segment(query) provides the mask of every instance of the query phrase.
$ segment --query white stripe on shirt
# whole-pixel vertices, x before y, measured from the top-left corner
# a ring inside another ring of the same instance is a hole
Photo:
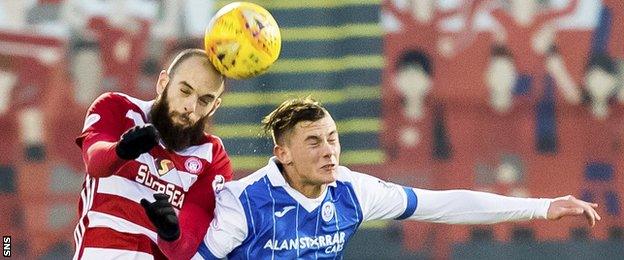
[[[89,227],[107,227],[119,232],[134,234],[140,234],[144,235],[148,237],[155,243],[157,242],[157,236],[156,232],[139,225],[118,217],[104,213],[94,211],[90,211],[87,215],[89,219]]]
[[[135,251],[125,250],[120,249],[102,248],[85,248],[81,259],[122,259],[145,260],[150,260],[154,259],[152,255],[148,253]]]
[[[137,203],[140,203],[140,200],[144,198],[153,201],[154,190],[135,182],[123,177],[113,175],[108,177],[99,179],[99,185],[96,192],[101,193],[115,195],[131,200]]]

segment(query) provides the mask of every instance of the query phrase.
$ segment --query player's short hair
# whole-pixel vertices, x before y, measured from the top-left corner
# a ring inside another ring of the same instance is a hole
[[[401,69],[409,66],[413,66],[420,67],[426,74],[431,75],[433,70],[430,58],[426,53],[420,50],[408,50],[403,52],[399,58],[397,64],[397,69]]]
[[[306,121],[310,121],[314,122],[323,118],[328,114],[327,110],[320,105],[321,104],[308,96],[304,98],[295,98],[287,100],[282,103],[262,120],[264,130],[266,134],[271,136],[275,144],[284,144],[284,136],[290,132],[298,122]]]
[[[210,61],[205,51],[201,49],[192,48],[190,49],[186,49],[180,52],[173,60],[169,66],[167,70],[167,74],[172,75],[176,72],[177,68],[186,60],[192,57],[196,57],[201,58],[204,65],[212,67],[214,70],[214,67]],[[221,81],[225,81],[225,77],[220,73]]]

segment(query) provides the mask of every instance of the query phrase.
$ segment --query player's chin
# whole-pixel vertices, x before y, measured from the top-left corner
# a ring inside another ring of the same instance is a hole
[[[321,173],[321,177],[324,183],[326,184],[334,182],[336,179],[336,170],[334,169],[330,169],[332,170],[323,170]]]
[[[176,127],[183,129],[188,129],[192,127],[193,125],[194,124],[189,121],[178,121],[174,123]]]

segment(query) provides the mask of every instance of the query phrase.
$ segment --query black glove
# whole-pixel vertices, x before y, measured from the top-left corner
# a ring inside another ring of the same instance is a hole
[[[156,128],[151,124],[147,124],[143,126],[136,126],[126,131],[121,137],[121,139],[118,143],[116,148],[116,152],[119,157],[126,160],[132,160],[138,158],[141,154],[149,151],[158,143],[157,134]]]
[[[153,195],[156,201],[151,203],[145,199],[141,199],[141,205],[143,206],[148,217],[157,229],[157,233],[160,238],[166,241],[174,241],[178,239],[180,235],[180,231],[178,219],[173,207],[168,201],[169,196],[165,194],[157,193]]]

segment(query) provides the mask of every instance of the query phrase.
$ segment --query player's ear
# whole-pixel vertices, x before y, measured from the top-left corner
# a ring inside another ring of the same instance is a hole
[[[164,92],[164,90],[168,83],[170,79],[168,73],[164,70],[162,70],[159,75],[157,83],[157,94],[160,95]]]
[[[208,117],[211,117],[216,111],[218,107],[219,109],[222,100],[220,99],[222,98],[218,98],[213,102],[215,102],[213,107],[209,113],[208,112]]]
[[[273,152],[274,154],[280,162],[284,165],[289,165],[291,162],[292,164],[292,158],[290,152],[287,147],[277,144],[276,144],[273,149]]]

